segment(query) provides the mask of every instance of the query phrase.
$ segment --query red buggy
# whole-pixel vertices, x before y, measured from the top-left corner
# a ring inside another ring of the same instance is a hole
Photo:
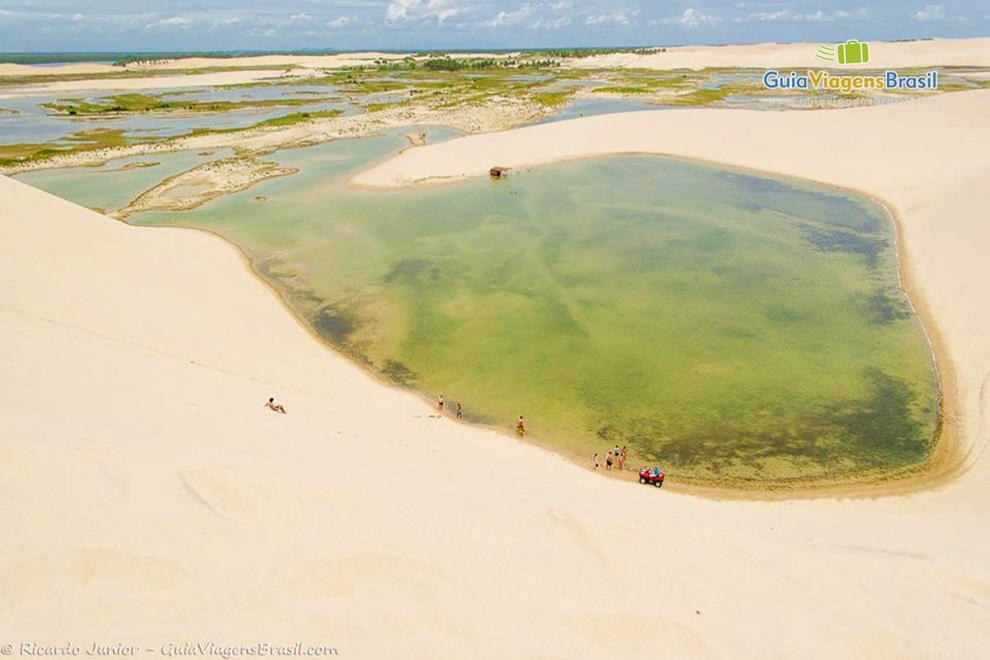
[[[644,469],[640,471],[639,483],[644,484],[653,485],[658,488],[662,487],[665,475],[663,471],[659,471],[656,475],[651,469]]]

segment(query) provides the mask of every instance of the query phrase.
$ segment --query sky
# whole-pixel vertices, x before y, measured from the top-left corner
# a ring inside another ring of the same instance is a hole
[[[85,51],[362,49],[467,49],[584,46],[613,46],[785,42],[837,42],[852,38],[876,40],[990,35],[990,4],[985,0],[886,0],[881,2],[794,0],[777,1],[723,0],[657,2],[646,0],[27,0],[0,0],[0,52]]]

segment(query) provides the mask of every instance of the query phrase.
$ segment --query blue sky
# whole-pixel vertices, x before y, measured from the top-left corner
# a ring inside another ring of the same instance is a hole
[[[0,51],[295,49],[311,48],[382,49],[521,47],[584,45],[630,45],[820,41],[839,41],[849,38],[876,39],[981,36],[990,34],[990,5],[985,0],[849,2],[718,0],[703,2],[652,2],[643,0],[196,0],[0,0]]]

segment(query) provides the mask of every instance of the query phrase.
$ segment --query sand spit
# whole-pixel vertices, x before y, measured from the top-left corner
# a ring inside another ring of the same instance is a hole
[[[233,157],[207,163],[168,178],[139,196],[126,206],[110,215],[122,220],[134,213],[145,211],[189,210],[197,207],[217,197],[244,190],[264,180],[295,174],[299,169],[281,167],[275,162],[263,162],[251,157]]]
[[[152,89],[166,89],[199,86],[217,86],[260,82],[268,80],[283,80],[301,75],[290,71],[283,72],[270,70],[237,70],[198,74],[174,74],[127,78],[102,78],[67,80],[0,87],[0,99],[7,98],[85,90],[90,91],[130,91]],[[40,75],[39,70],[32,68],[34,75]],[[221,61],[213,66],[223,66]],[[46,74],[49,69],[40,70]]]
[[[405,137],[411,146],[424,146],[427,142],[427,133],[423,132],[418,132],[416,133],[409,133],[405,134]]]

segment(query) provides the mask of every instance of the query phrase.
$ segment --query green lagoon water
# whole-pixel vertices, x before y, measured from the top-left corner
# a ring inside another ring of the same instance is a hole
[[[203,152],[184,152],[135,156],[113,160],[101,166],[59,169],[40,170],[21,174],[16,178],[33,186],[71,200],[81,206],[108,211],[120,209],[142,193],[165,179],[207,162],[232,155],[233,151],[228,148]]]
[[[538,439],[581,456],[628,444],[635,462],[662,462],[680,478],[736,483],[816,479],[891,471],[923,463],[931,450],[937,417],[936,380],[927,342],[898,283],[891,221],[880,205],[835,189],[668,158],[623,156],[532,169],[499,182],[473,181],[437,188],[391,192],[350,190],[344,183],[351,173],[405,145],[399,133],[276,153],[270,158],[302,170],[186,212],[137,214],[135,224],[193,226],[213,230],[239,245],[323,339],[380,374],[402,385],[464,403],[467,418],[508,428],[521,413]],[[430,141],[451,135],[434,131]]]

